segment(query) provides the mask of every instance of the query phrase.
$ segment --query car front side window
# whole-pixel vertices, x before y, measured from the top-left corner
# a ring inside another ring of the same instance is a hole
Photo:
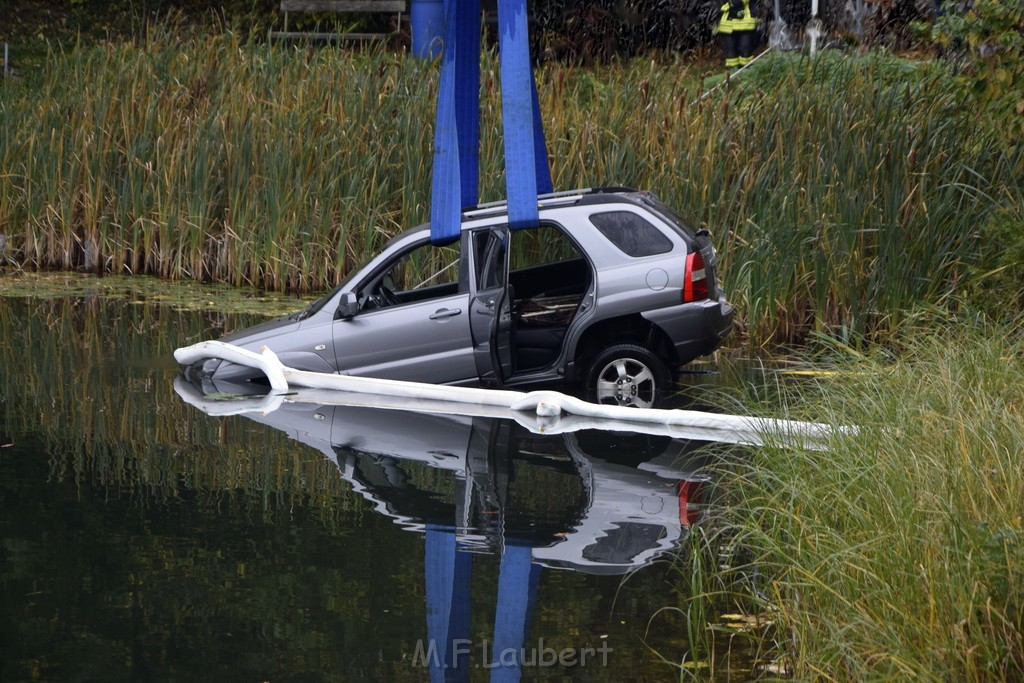
[[[358,293],[361,310],[372,310],[438,298],[458,293],[461,286],[461,261],[460,246],[458,242],[443,246],[436,246],[428,242],[419,244],[401,254],[387,265],[382,271],[371,277]]]

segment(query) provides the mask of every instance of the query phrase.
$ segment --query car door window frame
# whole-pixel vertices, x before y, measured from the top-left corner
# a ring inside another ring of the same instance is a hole
[[[526,232],[538,228],[528,228],[523,230],[511,231],[506,222],[482,226],[464,232],[463,261],[469,256],[470,260],[467,274],[471,279],[471,291],[475,293],[481,291],[498,287],[500,284],[489,285],[485,287],[481,286],[480,278],[481,274],[481,263],[477,261],[482,257],[477,253],[475,241],[478,236],[492,232],[496,230],[505,231],[509,236],[509,243],[506,250],[510,250],[514,247],[515,232]],[[547,227],[557,230],[570,242],[587,265],[591,274],[591,287],[596,271],[593,261],[578,239],[562,223],[552,220],[540,220],[538,227]],[[506,283],[512,272],[512,254],[509,253],[503,278]],[[562,261],[551,261],[533,265],[547,265]]]
[[[400,308],[413,304],[460,295],[467,294],[470,288],[470,278],[466,250],[467,236],[463,235],[459,241],[440,247],[441,248],[455,246],[458,250],[458,277],[454,283],[442,283],[447,285],[456,284],[456,292],[448,292],[434,296],[402,301],[374,308],[365,307],[369,296],[366,291],[371,291],[379,287],[387,275],[400,261],[419,249],[432,245],[428,235],[404,246],[389,258],[383,262],[351,290],[356,293],[359,303],[358,315],[363,315]],[[413,289],[400,292],[416,291]]]

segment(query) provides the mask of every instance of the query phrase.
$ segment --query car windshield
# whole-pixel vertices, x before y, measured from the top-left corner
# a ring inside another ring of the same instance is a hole
[[[362,271],[377,255],[374,255],[348,271],[340,283],[325,294],[312,302],[306,308],[299,312],[290,316],[294,319],[301,320],[305,319],[317,313],[343,289],[352,279],[354,275]],[[384,245],[379,253],[382,253],[388,250],[392,244],[404,238],[408,233],[401,233],[393,237]]]
[[[321,310],[341,289],[345,287],[355,274],[361,270],[362,266],[350,270],[340,283],[328,292],[312,302],[303,310],[290,316],[298,320],[303,320],[313,315]]]

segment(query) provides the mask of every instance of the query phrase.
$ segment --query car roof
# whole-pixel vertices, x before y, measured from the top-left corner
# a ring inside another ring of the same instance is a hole
[[[643,198],[658,199],[652,193],[640,191],[632,188],[616,186],[577,189],[538,195],[538,202],[541,213],[548,209],[570,206],[582,206],[618,203],[626,203],[643,207]],[[465,208],[461,215],[462,229],[466,229],[467,223],[480,219],[496,217],[508,214],[507,199]],[[388,243],[396,242],[416,233],[429,231],[430,223],[425,223],[400,233]]]

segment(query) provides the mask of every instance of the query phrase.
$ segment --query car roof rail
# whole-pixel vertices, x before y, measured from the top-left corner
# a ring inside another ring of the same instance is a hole
[[[588,196],[599,195],[635,193],[635,189],[622,186],[608,186],[604,187],[594,187],[548,193],[537,196],[542,206],[548,206],[578,201]],[[466,207],[463,211],[463,218],[479,218],[507,211],[507,199]]]

